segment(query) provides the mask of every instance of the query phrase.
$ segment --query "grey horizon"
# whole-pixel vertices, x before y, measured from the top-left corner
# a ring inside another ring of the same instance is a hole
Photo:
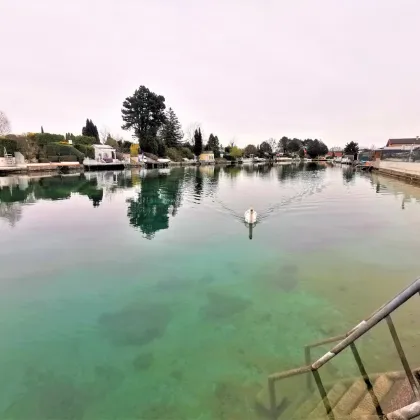
[[[364,146],[384,146],[388,138],[415,137],[420,134],[420,114],[417,104],[420,93],[418,74],[420,59],[416,51],[420,13],[420,2],[413,0],[355,0],[350,2],[327,0],[271,1],[176,1],[92,0],[65,2],[61,0],[0,0],[2,50],[0,72],[0,107],[10,119],[13,132],[39,131],[42,124],[44,131],[62,133],[69,132],[80,133],[87,117],[100,128],[107,126],[110,132],[131,139],[130,133],[121,131],[121,108],[123,100],[142,84],[165,97],[167,106],[175,109],[185,132],[191,123],[200,122],[207,137],[213,131],[224,145],[233,139],[242,147],[249,143],[257,144],[271,137],[278,139],[282,136],[322,139],[330,148],[353,140]]]

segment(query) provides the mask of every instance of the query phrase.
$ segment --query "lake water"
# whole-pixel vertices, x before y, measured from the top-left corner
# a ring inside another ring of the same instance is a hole
[[[0,177],[0,419],[122,419],[249,419],[264,418],[255,405],[255,396],[265,384],[268,374],[304,364],[303,345],[347,331],[420,274],[420,188],[373,174],[356,174],[350,169],[310,164],[281,166],[177,168],[168,170],[89,173],[59,177]],[[386,328],[379,325],[375,332],[359,341],[359,350],[370,372],[402,368]],[[410,364],[420,366],[418,299],[397,311],[394,320]],[[322,374],[327,377],[351,375],[358,371],[346,351]],[[243,211],[253,205],[261,219],[251,232],[242,220]],[[325,352],[327,348],[315,350],[314,357]]]

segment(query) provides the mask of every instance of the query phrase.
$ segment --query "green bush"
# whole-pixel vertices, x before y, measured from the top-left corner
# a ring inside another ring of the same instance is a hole
[[[179,149],[182,156],[183,157],[189,159],[193,159],[194,157],[194,155],[192,151],[187,147],[182,147]]]
[[[171,160],[175,162],[181,162],[183,157],[179,149],[175,148],[168,148],[166,152],[167,157]]]
[[[77,156],[73,155],[64,155],[66,156],[61,156],[60,159],[61,162],[77,162],[79,161]]]
[[[79,145],[92,145],[97,143],[97,139],[94,137],[80,135],[78,136],[74,136],[73,141],[74,144]]]
[[[82,153],[87,157],[92,159],[96,158],[95,157],[94,147],[89,145],[81,144],[77,144],[73,147],[78,150]]]
[[[39,161],[44,160],[46,160],[50,162],[59,162],[59,157],[57,156],[49,156],[46,158],[40,158],[38,159]]]
[[[174,148],[167,148],[166,153],[167,157],[173,161],[178,162],[182,162],[183,158],[192,159],[194,158],[194,155],[190,149],[186,147],[176,148],[172,147]]]
[[[0,138],[0,157],[4,157],[4,148],[8,154],[14,155],[14,151],[15,152],[18,150],[17,143],[15,140],[7,138]]]
[[[50,163],[50,159],[45,158],[42,158],[38,159],[39,163]],[[58,158],[57,156],[57,160],[58,162]]]
[[[64,141],[64,135],[45,133],[35,133],[33,136],[35,140],[38,144],[40,146],[44,146],[50,143],[56,143],[62,141]]]
[[[76,156],[79,162],[82,162],[85,156],[84,154],[71,145],[58,143],[50,143],[45,146],[40,153],[39,158],[43,158],[47,157],[49,158],[53,156],[63,157],[64,156]]]

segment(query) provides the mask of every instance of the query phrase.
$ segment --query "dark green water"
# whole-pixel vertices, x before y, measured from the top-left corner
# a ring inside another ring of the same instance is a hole
[[[261,416],[255,406],[255,397],[271,373],[304,364],[303,345],[348,330],[415,278],[420,273],[420,189],[388,178],[357,174],[342,168],[285,165],[276,167],[240,168],[181,168],[159,171],[106,172],[58,177],[29,178],[25,176],[0,178],[0,419],[255,419]],[[387,334],[379,326],[377,335],[368,337],[359,345],[371,372],[399,367]],[[410,302],[394,319],[411,364],[420,365],[418,346],[419,318],[418,305]],[[339,376],[354,374],[352,361],[345,355],[324,375]],[[249,240],[249,231],[240,218],[250,205],[262,216]]]

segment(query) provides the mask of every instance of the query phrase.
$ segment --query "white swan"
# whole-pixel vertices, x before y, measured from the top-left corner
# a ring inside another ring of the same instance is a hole
[[[255,224],[257,221],[257,213],[253,208],[249,208],[251,209],[246,210],[244,214],[244,218],[246,223],[251,224]]]

